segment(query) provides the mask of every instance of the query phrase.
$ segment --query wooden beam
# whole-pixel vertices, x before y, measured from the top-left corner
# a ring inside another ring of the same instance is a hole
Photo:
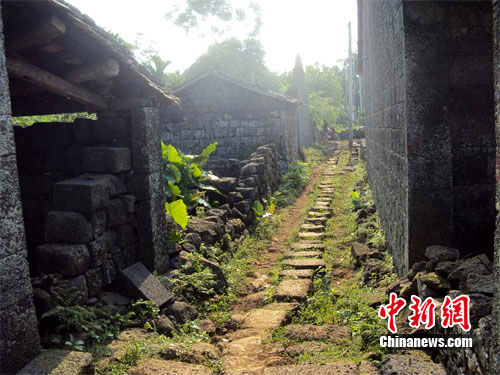
[[[69,72],[65,76],[65,78],[72,82],[77,83],[85,82],[90,80],[110,78],[118,75],[120,70],[119,64],[117,60],[113,59],[107,59],[99,63],[83,66],[75,69]]]
[[[48,44],[54,39],[66,33],[66,27],[64,23],[54,15],[51,15],[46,21],[41,23],[38,27],[18,36],[13,36],[6,39],[6,49],[9,51],[19,51],[35,46],[40,46]]]
[[[102,98],[51,73],[19,59],[11,56],[7,56],[6,63],[8,74],[43,88],[49,91],[71,99],[86,105],[88,105],[102,109],[107,109],[107,104]]]

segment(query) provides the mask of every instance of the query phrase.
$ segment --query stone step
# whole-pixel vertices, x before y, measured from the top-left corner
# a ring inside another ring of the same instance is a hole
[[[298,307],[298,303],[273,303],[263,307],[250,310],[241,327],[243,329],[269,330],[278,328],[284,323],[289,313],[293,312]]]
[[[210,368],[200,365],[189,364],[177,361],[156,359],[150,359],[141,362],[128,370],[127,374],[134,375],[151,374],[155,374],[159,375],[163,374],[190,375],[210,375],[213,373]]]
[[[352,362],[337,362],[328,364],[318,365],[313,364],[307,365],[291,365],[268,367],[264,369],[263,375],[359,375],[358,369],[356,363]]]
[[[302,239],[309,239],[316,238],[320,239],[324,237],[325,237],[325,233],[309,232],[300,232],[299,234],[299,238]]]
[[[52,375],[77,375],[88,374],[92,369],[92,356],[90,353],[64,350],[43,350],[42,353],[30,362],[16,374],[21,375],[33,375],[37,374]]]
[[[322,250],[326,247],[325,246],[322,242],[318,241],[301,241],[291,245],[291,249],[296,251],[297,250],[301,251],[302,250]]]
[[[284,253],[284,257],[287,258],[304,258],[302,257],[308,258],[317,257],[321,257],[322,253],[321,251],[291,251],[293,252],[288,252]]]
[[[326,265],[323,259],[316,259],[312,258],[314,259],[288,259],[283,262],[284,265],[287,266],[297,269],[314,269],[318,268],[323,267]]]
[[[308,231],[319,232],[323,232],[325,231],[325,227],[324,225],[308,224],[302,224],[300,227],[301,231]]]
[[[308,212],[308,216],[311,217],[328,217],[328,218],[332,216],[332,214],[330,211],[324,210],[311,210]]]
[[[310,217],[306,219],[307,224],[308,223],[315,224],[324,224],[327,222],[328,218],[319,216],[321,217]]]
[[[275,298],[279,300],[294,300],[301,301],[305,299],[312,289],[312,279],[307,279],[301,278],[299,279],[288,279],[280,281],[276,289],[275,294]]]
[[[282,270],[279,275],[280,277],[301,278],[307,278],[311,279],[312,278],[314,274],[314,270],[312,269],[288,269],[286,270]]]

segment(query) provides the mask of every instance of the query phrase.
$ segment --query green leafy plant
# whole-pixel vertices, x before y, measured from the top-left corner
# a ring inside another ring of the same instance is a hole
[[[363,205],[361,200],[360,197],[360,193],[356,191],[351,191],[350,194],[352,198],[352,203],[356,210],[362,208]]]
[[[158,316],[160,310],[153,302],[148,300],[139,299],[132,303],[132,312],[134,313],[135,317],[142,321],[145,321],[149,319],[153,319],[154,317]]]
[[[165,206],[167,213],[171,215],[175,222],[183,228],[187,225],[188,219],[188,212],[197,206],[201,205],[207,207],[211,207],[205,198],[206,190],[215,190],[217,189],[201,183],[211,175],[210,172],[203,171],[201,168],[206,162],[211,153],[215,151],[218,142],[210,144],[202,151],[200,155],[186,155],[180,152],[172,145],[165,145],[162,141],[163,170],[163,174],[165,182],[165,192],[166,202]]]
[[[72,334],[68,335],[70,336],[69,340],[65,342],[65,345],[70,347],[72,349],[70,350],[84,351],[84,344],[85,344],[83,340],[78,340],[74,338]]]

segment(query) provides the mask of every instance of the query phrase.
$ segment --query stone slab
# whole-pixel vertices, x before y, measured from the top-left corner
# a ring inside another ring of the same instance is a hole
[[[337,362],[323,365],[295,365],[281,366],[269,367],[264,370],[263,375],[359,375],[357,365],[353,362]]]
[[[276,289],[275,296],[278,300],[287,300],[292,299],[300,301],[305,299],[308,294],[312,289],[312,279],[299,278],[301,279],[290,279],[282,280],[278,285]]]
[[[152,301],[159,307],[165,304],[171,300],[173,296],[146,268],[142,263],[138,262],[120,271],[124,282],[124,286],[126,290],[132,297],[139,298],[144,298]]]
[[[288,259],[282,263],[286,266],[292,267],[296,269],[314,269],[318,268],[323,267],[327,264],[321,259]]]
[[[207,367],[200,365],[196,365],[184,363],[176,361],[168,361],[157,359],[150,359],[142,362],[128,370],[128,374],[133,375],[211,375],[213,372]]]
[[[308,258],[317,257],[321,257],[322,253],[323,252],[317,251],[296,251],[292,252],[286,252],[284,255],[285,258],[301,258],[303,257]]]
[[[304,239],[310,239],[315,238],[319,239],[324,237],[325,235],[324,233],[310,232],[300,232],[299,234],[299,238]]]
[[[326,217],[328,218],[332,216],[332,214],[330,211],[322,210],[315,210],[313,209],[308,212],[308,216],[311,217]]]
[[[317,224],[325,224],[328,219],[328,218],[319,216],[321,217],[310,217],[306,219],[306,223]]]
[[[325,231],[325,227],[324,225],[312,224],[303,224],[300,226],[300,230],[307,231],[317,232],[321,232]]]
[[[118,173],[128,171],[132,169],[132,163],[131,152],[129,148],[109,147],[86,147],[81,149],[82,165],[82,170],[86,172],[107,173]]]
[[[323,243],[319,242],[305,241],[300,241],[302,242],[295,243],[291,245],[291,249],[293,250],[297,250],[301,251],[302,250],[320,250],[325,248],[325,246]]]
[[[382,362],[379,373],[382,375],[420,375],[424,374],[429,375],[447,375],[443,365],[435,363],[431,361],[425,361],[413,355],[402,355],[390,354]]]
[[[91,373],[92,365],[92,356],[90,353],[64,350],[44,350],[41,354],[25,366],[17,375],[82,375]]]
[[[84,175],[59,182],[54,185],[54,192],[53,197],[54,205],[56,210],[82,212],[86,213],[95,211],[101,208],[106,207],[109,202],[110,191],[109,187],[104,178],[93,177],[90,175]]]
[[[314,270],[312,269],[292,269],[294,270],[288,269],[290,270],[282,270],[279,275],[281,277],[302,278],[312,278],[314,274]]]

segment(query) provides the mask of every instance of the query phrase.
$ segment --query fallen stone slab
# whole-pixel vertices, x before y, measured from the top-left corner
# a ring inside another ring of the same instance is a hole
[[[281,300],[289,300],[291,299],[301,301],[305,299],[312,288],[312,279],[290,279],[282,280],[278,285],[276,289],[275,295],[276,299]]]
[[[447,375],[443,365],[435,363],[431,361],[426,361],[412,355],[402,355],[390,354],[382,362],[379,374],[382,375],[424,375],[422,374],[431,375]]]
[[[302,278],[307,278],[311,279],[312,278],[314,274],[314,270],[312,269],[294,269],[292,270],[282,270],[279,275],[281,277]]]
[[[322,253],[323,252],[317,251],[296,251],[292,252],[288,252],[284,253],[284,257],[287,258],[304,258],[321,257]]]
[[[92,357],[91,353],[63,350],[43,350],[42,353],[30,362],[16,374],[19,375],[80,375],[92,373]]]
[[[326,265],[323,259],[288,259],[282,263],[286,266],[292,267],[296,269],[314,269],[318,268],[323,267]]]
[[[281,366],[269,367],[264,370],[263,375],[359,375],[357,365],[353,362],[337,362],[333,363],[320,365],[295,365]]]
[[[142,263],[138,262],[120,271],[122,272],[123,288],[134,298],[143,298],[154,302],[158,307],[162,306],[171,300],[173,296],[156,278],[152,273],[148,271]]]
[[[201,365],[188,364],[176,361],[168,361],[156,359],[152,359],[141,362],[129,370],[128,374],[133,375],[204,375],[211,375],[212,373],[211,369]]]
[[[325,227],[324,225],[306,224],[302,224],[300,227],[300,229],[304,231],[321,232],[325,231]]]
[[[299,232],[299,238],[304,239],[318,238],[319,239],[324,237],[325,235],[325,233],[311,232]]]
[[[285,337],[296,340],[305,341],[326,341],[331,342],[337,345],[341,344],[351,336],[351,329],[347,327],[331,325],[293,324],[285,327],[284,333]]]

